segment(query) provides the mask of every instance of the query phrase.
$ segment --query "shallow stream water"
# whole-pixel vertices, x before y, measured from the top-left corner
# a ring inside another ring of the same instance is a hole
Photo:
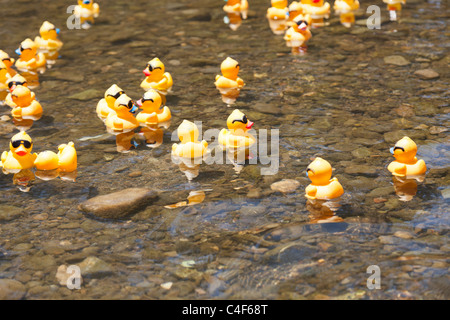
[[[76,182],[36,179],[28,193],[21,192],[8,174],[0,176],[0,279],[16,279],[21,299],[408,299],[446,299],[450,298],[449,259],[449,139],[448,34],[445,1],[409,1],[403,8],[400,23],[390,23],[384,3],[362,1],[356,25],[349,29],[339,25],[339,17],[331,16],[327,27],[313,29],[306,55],[293,56],[281,36],[273,35],[265,15],[270,1],[250,1],[249,15],[235,32],[224,23],[224,1],[99,1],[101,13],[90,30],[70,30],[66,28],[67,7],[77,1],[50,1],[0,0],[0,48],[16,58],[14,51],[23,39],[36,36],[44,19],[59,27],[64,45],[54,66],[40,76],[40,87],[33,89],[45,112],[28,132],[34,143],[34,151],[55,150],[58,145],[73,140],[78,152],[78,175]],[[279,129],[279,169],[275,175],[261,175],[262,163],[246,164],[238,174],[232,164],[201,164],[198,176],[190,182],[171,159],[172,133],[184,119],[202,121],[202,130],[223,128],[234,106],[247,114],[256,129]],[[114,136],[107,135],[102,121],[95,114],[96,104],[110,85],[116,83],[136,100],[142,97],[142,70],[152,57],[160,57],[175,82],[166,104],[172,111],[172,126],[164,132],[163,145],[153,149],[141,144],[129,153],[117,153]],[[132,187],[157,189],[160,199],[124,220],[103,220],[78,211],[78,205],[86,199]],[[387,166],[393,158],[388,149],[406,134],[418,144],[418,158],[424,159],[428,168],[425,180],[417,185],[417,191],[410,201],[400,201]],[[304,171],[316,155],[328,160],[345,191],[333,220],[308,204],[303,191],[310,182]],[[214,85],[214,78],[227,55],[239,61],[245,85],[235,105],[226,107]],[[59,265],[78,265],[88,257],[96,257],[98,271],[84,275],[81,290],[70,290],[55,278]],[[369,4],[380,5],[383,23],[380,30],[367,29],[365,10]],[[8,150],[11,137],[18,131],[5,116],[0,124],[0,151]],[[164,207],[186,199],[191,191],[204,190],[205,200],[199,204],[172,209]],[[370,265],[378,265],[381,271],[381,289],[369,290],[366,285]],[[294,179],[300,183],[293,193],[273,192],[272,184],[283,179]],[[434,69],[440,77],[428,81],[413,74],[420,69]],[[388,56],[402,56],[409,64],[399,65],[386,63]],[[10,108],[1,106],[1,115],[10,115]]]

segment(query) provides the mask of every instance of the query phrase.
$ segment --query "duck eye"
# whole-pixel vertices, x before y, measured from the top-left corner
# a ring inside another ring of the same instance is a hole
[[[5,58],[1,61],[11,61],[11,59],[9,58]]]
[[[154,100],[150,98],[146,99],[147,98],[143,98],[142,101],[142,102],[149,101],[153,102],[154,104]]]
[[[130,100],[127,105],[127,108],[131,109],[132,108],[134,103],[132,102],[134,101]]]
[[[247,117],[246,116],[245,114],[242,120],[242,121],[245,125],[248,121]]]
[[[124,91],[120,91],[115,94],[114,95],[108,94],[108,96],[110,96],[116,99],[118,99],[123,93],[124,95]]]
[[[32,142],[25,140],[14,140],[16,141],[11,141],[11,145],[15,148],[18,148],[22,143],[26,149],[27,147],[27,149],[31,147],[32,143]]]
[[[404,153],[405,151],[403,147],[399,147],[397,146],[395,147],[394,147],[393,151],[395,152],[396,149],[399,149],[403,151]]]

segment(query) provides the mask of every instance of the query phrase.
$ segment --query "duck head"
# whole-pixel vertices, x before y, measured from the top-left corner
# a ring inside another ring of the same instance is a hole
[[[93,5],[93,0],[78,0],[78,4],[83,8],[88,9],[92,9]]]
[[[39,31],[42,38],[42,39],[47,40],[56,40],[58,35],[60,32],[60,30],[56,28],[53,24],[47,21],[45,21],[42,25]]]
[[[294,18],[293,23],[294,21],[293,27],[296,32],[302,33],[306,32],[311,24],[311,19],[310,15],[303,15],[301,14]]]
[[[11,137],[10,145],[10,149],[12,153],[20,157],[26,156],[26,155],[31,153],[33,144],[31,137],[23,131]]]
[[[122,89],[115,84],[114,84],[109,88],[107,89],[104,96],[105,100],[110,108],[113,108],[116,101],[119,97],[125,93]]]
[[[279,9],[283,9],[287,7],[288,5],[288,1],[286,0],[271,0],[271,6]]]
[[[142,98],[135,103],[141,108],[145,110],[150,112],[154,112],[158,111],[161,105],[162,101],[161,97],[158,92],[152,89],[151,89],[144,93],[144,94]]]
[[[29,106],[34,98],[32,93],[31,93],[30,89],[24,86],[19,85],[19,86],[14,87],[16,88],[11,92],[11,96],[12,100],[17,106],[21,107],[25,107]]]
[[[178,128],[177,131],[178,138],[180,139],[181,143],[195,142],[198,141],[199,133],[198,127],[192,122],[191,122],[187,120],[183,120],[183,121]]]
[[[392,153],[396,160],[402,163],[406,163],[413,162],[417,152],[417,146],[415,142],[411,139],[409,137],[405,136],[396,143],[395,146],[390,149],[391,154]]]
[[[312,182],[313,184],[318,185],[324,185],[328,184],[330,179],[331,179],[332,173],[332,168],[329,162],[319,157],[318,157],[314,159],[314,160],[307,168],[306,173],[308,177]]]
[[[146,77],[150,77],[150,79],[161,79],[165,71],[165,67],[163,63],[158,59],[160,58],[154,58],[148,62],[146,67],[143,71]]]
[[[124,115],[128,115],[128,112],[134,114],[137,109],[137,108],[134,104],[133,100],[125,94],[123,94],[115,101],[114,106],[114,110],[115,110],[117,114]]]
[[[15,76],[7,80],[6,85],[7,83],[10,92],[12,93],[17,86],[22,86],[27,87],[27,82],[25,78],[19,74],[16,74]]]
[[[17,54],[20,55],[21,59],[25,60],[26,61],[31,59],[35,57],[36,56],[37,48],[36,44],[30,39],[28,38],[22,42],[20,46],[16,51]]]
[[[237,79],[240,68],[240,67],[239,63],[235,60],[229,57],[228,57],[222,62],[221,67],[221,71],[224,77],[228,78],[229,79],[235,80]]]
[[[234,134],[239,133],[239,132],[243,134],[252,127],[254,123],[248,119],[246,115],[236,108],[230,115],[227,120],[227,125],[229,130],[230,129]]]
[[[3,62],[8,69],[14,64],[15,60],[16,59],[11,58],[5,51],[0,50],[0,61]]]

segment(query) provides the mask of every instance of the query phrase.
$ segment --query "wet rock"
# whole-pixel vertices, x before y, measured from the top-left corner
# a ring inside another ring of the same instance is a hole
[[[3,221],[10,221],[19,217],[23,215],[23,212],[21,208],[13,206],[7,205],[1,205],[0,208],[0,222]]]
[[[295,191],[300,185],[300,184],[301,183],[296,180],[290,179],[284,179],[280,181],[272,184],[271,185],[271,189],[274,191],[284,193],[291,193]]]
[[[396,242],[394,237],[392,236],[379,236],[378,238],[381,243],[384,244],[394,244]]]
[[[394,234],[395,237],[403,239],[411,239],[415,237],[410,233],[406,231],[396,231]]]
[[[20,282],[16,280],[8,279],[0,279],[0,300],[18,300],[22,299],[25,295],[26,293],[26,289],[24,285]]]
[[[368,148],[366,148],[362,147],[364,148],[359,148],[352,151],[352,155],[357,158],[366,158],[370,156],[371,152]]]
[[[411,63],[402,56],[398,55],[393,55],[391,56],[384,57],[384,61],[386,64],[390,64],[394,65],[401,66],[409,65]]]
[[[120,191],[105,195],[98,196],[90,199],[80,204],[78,208],[82,211],[103,218],[118,219],[123,218],[144,208],[150,203],[158,198],[157,194],[152,190],[145,188],[128,188]]]
[[[450,198],[450,188],[445,188],[447,189],[442,190],[441,193],[444,199],[446,199]]]
[[[371,197],[376,198],[384,197],[394,192],[394,188],[391,186],[387,186],[389,187],[380,187],[373,190],[369,193],[368,192],[367,197]]]
[[[68,272],[67,269],[68,268],[67,265],[62,265],[58,267],[58,268],[55,276],[59,284],[64,287],[68,285],[68,279],[74,275],[74,272]],[[80,274],[80,279],[81,283],[80,284],[82,283],[82,278]]]
[[[83,277],[85,277],[98,278],[112,273],[113,271],[112,267],[109,264],[102,260],[96,257],[91,256],[87,258],[77,265],[80,267],[81,275]]]
[[[42,271],[49,270],[53,269],[56,264],[55,260],[52,256],[48,255],[40,256],[41,255],[36,255],[29,258],[24,261],[24,266],[29,269],[32,270],[37,270]]]
[[[435,71],[431,69],[421,69],[423,70],[418,70],[414,72],[414,75],[418,76],[419,78],[428,80],[429,79],[435,79],[439,77],[440,75]]]
[[[254,105],[254,109],[258,110],[259,112],[278,115],[280,114],[280,107],[274,103],[273,102],[271,103],[257,103]]]
[[[351,165],[353,166],[346,167],[344,171],[345,173],[350,174],[361,174],[372,175],[376,173],[376,168],[373,167],[368,165]]]
[[[203,277],[203,274],[195,269],[187,268],[180,266],[174,271],[174,274],[177,278],[185,280],[191,280],[196,282],[196,283],[200,282]]]

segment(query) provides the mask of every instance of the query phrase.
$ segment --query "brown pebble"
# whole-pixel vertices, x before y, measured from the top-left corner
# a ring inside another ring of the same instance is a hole
[[[134,177],[138,177],[142,176],[142,172],[140,171],[136,171],[129,173],[129,175],[127,176],[134,178]]]

